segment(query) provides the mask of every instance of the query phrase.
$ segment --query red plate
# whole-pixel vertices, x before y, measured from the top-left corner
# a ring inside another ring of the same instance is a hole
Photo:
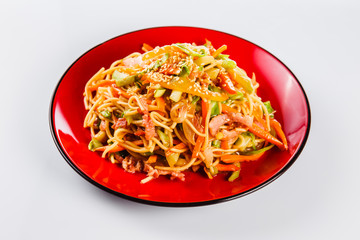
[[[109,192],[122,197],[144,203],[169,206],[189,206],[211,204],[240,197],[255,191],[273,181],[288,169],[298,157],[305,145],[310,130],[310,109],[306,95],[300,83],[288,68],[278,59],[262,48],[248,41],[230,34],[207,29],[191,27],[160,27],[141,30],[129,33],[116,37],[97,46],[85,53],[72,64],[59,81],[51,100],[50,113],[50,126],[54,141],[62,155],[74,170],[91,183]],[[165,175],[146,184],[140,184],[140,180],[146,176],[141,173],[132,174],[126,172],[121,168],[100,157],[99,153],[89,151],[87,147],[90,140],[90,131],[82,127],[84,118],[86,114],[83,102],[83,93],[86,82],[102,67],[108,68],[111,63],[133,52],[140,51],[143,42],[156,46],[182,42],[204,44],[205,38],[209,39],[217,49],[225,43],[228,47],[226,54],[230,54],[231,58],[250,75],[254,72],[260,85],[258,93],[264,101],[270,100],[273,106],[277,111],[275,116],[282,124],[289,143],[289,151],[282,152],[274,148],[258,161],[243,164],[240,178],[233,182],[227,182],[227,175],[220,175],[211,180],[200,173],[186,172],[186,182],[169,180]]]

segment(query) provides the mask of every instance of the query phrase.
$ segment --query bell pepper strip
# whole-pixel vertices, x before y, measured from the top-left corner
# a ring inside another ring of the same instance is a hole
[[[220,101],[218,102],[224,101],[228,99],[228,95],[225,93],[212,92],[206,88],[202,87],[197,83],[196,84],[194,80],[192,81],[186,76],[184,77],[177,77],[170,81],[163,81],[159,82],[155,79],[155,83],[159,83],[163,88],[189,93],[193,95],[199,96],[203,98],[215,101]]]
[[[272,143],[278,147],[282,150],[284,150],[286,149],[283,143],[278,140],[278,139],[273,136],[268,132],[264,130],[256,124],[254,123],[249,127],[249,131],[253,133],[255,135],[263,139],[264,139],[269,142]]]
[[[94,85],[90,86],[89,86],[88,90],[90,91],[94,91],[98,89],[100,87],[109,86],[115,83],[115,80],[104,80]]]
[[[248,161],[253,161],[257,160],[264,155],[265,152],[261,152],[263,153],[260,153],[252,155],[225,155],[221,156],[221,161],[227,163],[243,162]]]
[[[220,71],[219,75],[220,81],[220,87],[230,94],[232,94],[232,95],[237,93],[237,91],[234,86],[231,79],[230,78],[228,74],[223,71]]]
[[[180,52],[183,53],[182,50],[174,46],[168,45],[166,45],[166,46],[158,48],[154,48],[154,49],[143,54],[142,59],[143,61],[147,61],[148,60],[153,59],[162,55],[168,53],[171,55],[172,55],[176,52]]]
[[[232,81],[243,87],[245,91],[251,94],[254,90],[253,86],[252,85],[252,80],[247,76],[246,72],[238,67],[236,67],[232,69],[227,69],[228,74],[229,72],[229,77],[230,77]]]
[[[286,150],[288,150],[288,145],[287,140],[285,134],[282,129],[281,125],[278,121],[274,119],[270,119],[271,128],[272,127],[274,128],[277,135],[278,135],[282,142],[285,149]]]

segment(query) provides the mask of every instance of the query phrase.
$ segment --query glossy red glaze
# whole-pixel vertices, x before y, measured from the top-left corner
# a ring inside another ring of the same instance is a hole
[[[101,188],[117,195],[133,200],[152,204],[177,206],[198,205],[214,203],[239,197],[254,191],[266,185],[282,174],[296,159],[304,147],[310,129],[310,111],[308,101],[304,91],[297,79],[285,65],[267,51],[256,45],[238,37],[222,32],[206,29],[190,27],[162,27],[140,30],[119,36],[101,44],[88,51],[73,63],[63,76],[56,89],[52,100],[50,112],[50,126],[55,142],[61,153],[67,161],[79,174],[92,183]],[[250,76],[254,72],[260,85],[258,93],[264,101],[270,100],[273,106],[277,111],[275,116],[282,124],[289,143],[289,151],[282,152],[274,148],[259,160],[243,164],[240,178],[233,182],[228,182],[225,174],[219,175],[212,180],[200,173],[186,172],[186,182],[170,180],[164,176],[145,184],[140,184],[140,180],[146,176],[141,173],[131,174],[126,172],[120,167],[100,157],[99,153],[89,151],[87,147],[90,140],[90,131],[83,128],[83,120],[86,114],[83,102],[83,93],[86,82],[102,67],[108,68],[113,61],[120,59],[133,52],[140,51],[143,42],[156,46],[184,42],[203,44],[206,37],[217,48],[226,43],[228,49],[225,53],[230,55]]]

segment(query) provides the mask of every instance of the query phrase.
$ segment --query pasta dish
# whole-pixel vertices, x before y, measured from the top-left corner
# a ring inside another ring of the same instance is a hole
[[[221,173],[231,182],[240,177],[241,162],[258,160],[267,151],[275,146],[281,150],[288,150],[287,140],[280,124],[274,117],[275,112],[269,101],[263,101],[257,94],[258,85],[254,72],[251,77],[224,53],[228,46],[224,45],[216,49],[207,39],[204,45],[180,43],[153,48],[145,42],[142,47],[143,53],[136,52],[112,63],[108,69],[102,68],[86,83],[84,94],[84,102],[87,114],[84,120],[84,127],[90,129],[91,137],[88,150],[100,152],[102,157],[120,166],[129,173],[142,172],[146,174],[141,183],[145,183],[162,175],[168,175],[170,179],[185,180],[185,171],[192,171],[202,173],[210,179]]]

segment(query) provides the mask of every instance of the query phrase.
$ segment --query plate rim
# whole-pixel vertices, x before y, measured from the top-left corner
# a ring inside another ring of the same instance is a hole
[[[81,176],[86,180],[94,185],[107,192],[131,201],[149,205],[167,207],[190,207],[203,206],[225,202],[245,196],[258,190],[266,186],[278,178],[290,168],[298,158],[303,150],[309,137],[311,125],[311,112],[309,100],[302,85],[294,73],[278,58],[269,51],[254,43],[244,38],[226,32],[208,28],[189,26],[156,26],[154,27],[144,28],[124,33],[111,38],[96,45],[85,52],[76,59],[66,70],[62,75],[55,88],[53,91],[49,107],[49,125],[51,134],[54,142],[58,150],[67,163]],[[304,138],[296,152],[290,159],[286,165],[270,178],[258,185],[243,192],[233,195],[216,199],[202,201],[186,202],[170,202],[149,200],[138,198],[121,193],[111,189],[101,184],[87,176],[84,172],[77,167],[62,147],[57,137],[54,125],[53,110],[54,102],[59,86],[68,72],[82,57],[96,48],[108,42],[120,37],[138,32],[154,29],[159,29],[162,28],[187,28],[207,30],[229,35],[235,37],[252,44],[258,48],[264,51],[284,66],[292,75],[299,86],[304,97],[306,104],[308,117],[308,121]]]

